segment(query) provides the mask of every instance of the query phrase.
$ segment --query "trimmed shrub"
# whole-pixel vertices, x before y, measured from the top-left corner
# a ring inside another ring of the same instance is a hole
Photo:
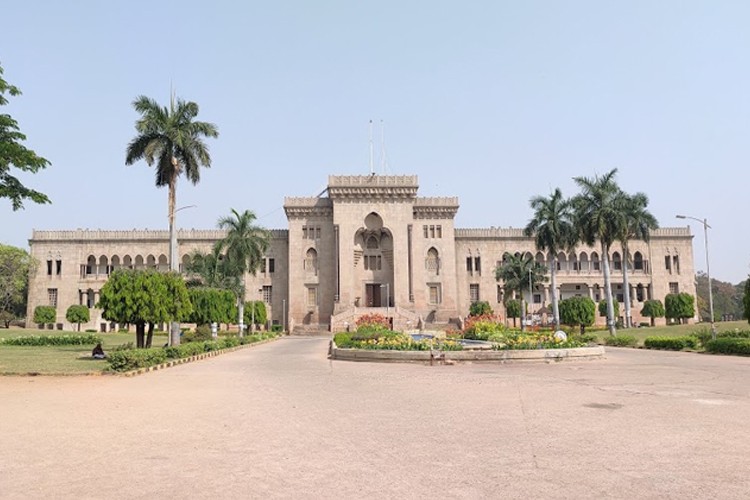
[[[209,341],[213,339],[210,326],[208,325],[200,325],[196,327],[195,331],[189,331],[185,332],[182,336],[182,341],[187,343]]]
[[[637,340],[634,336],[628,335],[620,335],[618,336],[611,336],[605,337],[605,344],[609,346],[624,347],[633,347],[637,346]]]
[[[488,340],[493,334],[501,334],[507,330],[503,323],[496,317],[490,314],[486,314],[479,316],[471,316],[466,321],[463,333],[464,338],[475,340]]]
[[[662,349],[679,351],[687,348],[694,349],[699,348],[701,342],[697,337],[691,336],[681,336],[679,337],[649,337],[644,340],[644,347],[651,349]]]
[[[34,309],[33,318],[34,323],[41,324],[45,324],[54,323],[56,318],[56,311],[55,307],[51,306],[44,306],[40,305]]]
[[[383,315],[372,313],[374,314],[366,314],[359,317],[356,322],[356,330],[359,332],[376,332],[390,330],[390,325],[389,320]]]
[[[733,354],[750,355],[750,339],[744,338],[718,338],[715,340],[710,340],[705,343],[705,347],[706,351],[712,353]]]
[[[492,315],[493,311],[490,305],[487,301],[476,301],[478,302],[473,302],[470,306],[469,312],[469,316],[475,316]]]
[[[26,346],[51,346],[74,345],[94,345],[103,341],[100,336],[88,334],[90,335],[60,335],[38,336],[25,336],[6,339],[0,339],[0,343],[7,345]]]
[[[115,371],[127,371],[151,366],[165,362],[167,358],[166,352],[164,348],[152,348],[150,349],[139,349],[114,351],[110,352],[107,358],[111,369]]]

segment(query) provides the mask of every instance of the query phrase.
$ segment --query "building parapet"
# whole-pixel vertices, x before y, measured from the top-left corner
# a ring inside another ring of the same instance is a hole
[[[371,175],[340,175],[342,176],[333,175],[328,177],[328,187],[369,187],[374,186],[393,187],[401,187],[405,186],[418,188],[418,177],[415,175],[381,175],[373,174]]]
[[[369,200],[389,200],[394,201],[413,200],[416,196],[418,189],[418,183],[417,176],[383,176],[374,174],[367,176],[329,176],[328,194],[332,199],[349,200],[360,202],[365,202]]]
[[[506,228],[493,227],[489,228],[455,228],[455,239],[481,239],[504,238],[529,238],[523,235],[523,229],[510,227]],[[677,238],[692,237],[689,227],[665,227],[652,230],[650,234],[651,238]]]
[[[165,241],[169,239],[169,230],[134,229],[130,230],[102,230],[78,229],[76,230],[33,230],[30,242],[83,241],[129,241],[133,240],[144,241]],[[177,240],[186,241],[192,240],[199,241],[204,240],[213,241],[221,239],[226,235],[226,230],[214,229],[205,230],[199,229],[181,229],[177,231]],[[288,239],[288,230],[283,229],[270,229],[272,239]]]
[[[651,231],[649,235],[653,238],[676,237],[691,237],[693,236],[690,231],[690,226],[684,227],[669,227],[659,228]]]

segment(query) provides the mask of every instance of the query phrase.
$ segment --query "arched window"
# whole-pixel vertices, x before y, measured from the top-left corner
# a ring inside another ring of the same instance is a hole
[[[565,253],[561,252],[557,255],[557,270],[560,271],[566,271],[568,270],[568,266],[567,257]]]
[[[377,240],[374,236],[370,236],[367,240],[366,244],[366,248],[369,249],[378,249],[379,245]]]
[[[161,254],[158,259],[158,269],[162,271],[170,270],[169,269],[169,265],[167,257],[163,254]]]
[[[135,269],[143,269],[144,267],[144,260],[143,256],[139,255],[137,255],[135,259]]]
[[[592,252],[591,256],[592,270],[595,271],[601,271],[601,269],[600,260],[598,255],[597,252]]]
[[[186,272],[189,267],[191,263],[191,258],[189,254],[184,254],[181,261],[180,272]]]
[[[109,263],[107,257],[103,255],[101,255],[99,259],[99,265],[98,267],[97,274],[108,275],[110,271]]]
[[[633,266],[634,270],[640,271],[644,271],[645,269],[644,262],[642,254],[638,251],[636,251],[633,257]]]
[[[545,257],[543,253],[538,251],[535,257],[535,260],[539,263],[543,265],[545,265]]]
[[[585,252],[581,252],[580,256],[579,257],[579,267],[581,271],[588,272],[589,270],[589,261],[588,254]]]
[[[151,269],[155,269],[156,267],[156,258],[152,255],[148,255],[146,260],[146,264],[147,268]]]
[[[133,268],[133,264],[131,256],[127,255],[126,254],[123,258],[123,267],[131,269]]]
[[[120,267],[120,260],[119,256],[115,255],[111,257],[110,266],[111,270],[115,270],[115,269]]]
[[[621,271],[622,269],[622,260],[620,255],[619,252],[614,252],[612,256],[613,269],[617,271],[617,270]]]
[[[91,275],[96,273],[97,268],[96,259],[93,255],[89,255],[87,259],[86,266],[86,275]]]
[[[436,248],[432,247],[428,250],[425,263],[427,271],[435,274],[439,274],[440,263],[439,258],[439,254]]]
[[[311,273],[317,275],[318,271],[318,255],[317,251],[313,248],[309,248],[306,253],[305,259],[303,265],[306,272]]]
[[[569,263],[569,269],[573,270],[574,271],[579,271],[579,264],[577,260],[577,256],[575,253],[571,252],[568,257]]]

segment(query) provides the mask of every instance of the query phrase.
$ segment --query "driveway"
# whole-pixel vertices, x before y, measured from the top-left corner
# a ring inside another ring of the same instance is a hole
[[[327,359],[327,339],[287,337],[271,343],[133,378],[115,377],[0,377],[0,498],[21,498],[471,498],[748,498],[750,494],[750,358],[609,348],[605,360],[543,364],[465,364],[450,366],[332,362]]]

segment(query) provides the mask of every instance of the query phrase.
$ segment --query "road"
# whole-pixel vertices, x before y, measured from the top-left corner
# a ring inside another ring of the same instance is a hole
[[[750,498],[750,358],[608,348],[606,360],[547,364],[463,364],[451,366],[360,363],[327,360],[327,339],[288,337],[279,341],[135,377],[0,377],[0,498],[428,498]]]

